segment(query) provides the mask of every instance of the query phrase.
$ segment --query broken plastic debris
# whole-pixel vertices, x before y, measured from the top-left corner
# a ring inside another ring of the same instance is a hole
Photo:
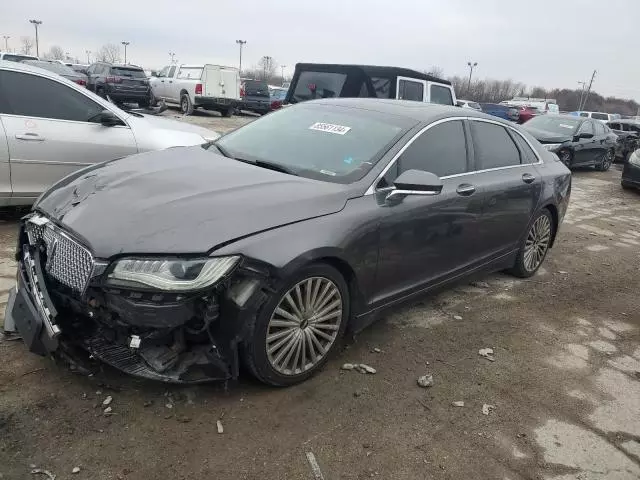
[[[55,480],[56,476],[49,471],[48,470],[40,469],[36,468],[31,470],[31,474],[38,474],[45,475],[47,476],[49,480]]]
[[[371,374],[376,374],[377,372],[378,371],[374,368],[368,365],[364,364],[360,364],[359,366],[363,371],[364,369],[364,373]]]
[[[342,365],[341,369],[344,370],[352,370],[356,367],[355,366],[354,364],[346,363]]]
[[[222,434],[224,433],[224,429],[221,421],[219,420],[217,420],[216,424],[217,428],[217,432],[218,434]]]
[[[107,396],[103,402],[103,406],[105,406],[105,407],[110,405],[113,399],[112,396]]]
[[[464,401],[455,401],[451,403],[453,404],[452,405],[456,407],[464,407],[465,405]]]
[[[462,320],[463,318],[463,317],[459,315],[455,315],[452,317],[456,320]]]
[[[489,415],[494,409],[495,411],[495,406],[493,405],[487,404],[483,404],[482,409],[482,413],[485,415]]]
[[[425,388],[433,386],[434,382],[433,377],[430,373],[426,375],[420,376],[417,380],[418,385],[423,388]]]
[[[76,474],[80,472],[80,467],[77,467],[77,466],[73,468],[72,471],[73,474]]]
[[[478,354],[483,357],[491,361],[495,361],[494,352],[495,351],[491,348],[481,348],[483,349],[479,349]]]
[[[140,337],[137,335],[131,335],[129,339],[129,347],[134,349],[138,349],[140,347],[141,341]]]
[[[108,406],[110,407],[105,408],[103,411],[104,414],[108,414],[107,415],[112,413],[112,407]]]

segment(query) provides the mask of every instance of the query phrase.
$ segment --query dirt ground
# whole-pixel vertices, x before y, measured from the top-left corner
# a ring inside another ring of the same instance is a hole
[[[555,244],[538,276],[521,281],[499,273],[473,285],[464,284],[391,311],[355,339],[348,339],[323,371],[305,384],[286,389],[266,388],[245,375],[235,384],[177,387],[135,380],[108,369],[93,377],[80,376],[28,352],[21,342],[0,341],[0,479],[47,479],[30,473],[33,468],[49,470],[58,479],[366,479],[531,479],[629,480],[640,478],[640,194],[621,190],[619,168],[607,172],[575,171],[570,210]],[[5,217],[0,223],[0,302],[4,302],[14,274],[13,253],[17,215]],[[344,362],[366,363],[378,369],[372,376],[339,369]],[[434,387],[423,389],[416,384],[417,377],[428,373],[434,375]],[[210,119],[203,113],[188,120],[226,125],[229,119]],[[479,349],[489,347],[495,350],[495,362],[477,355]],[[104,416],[102,402],[112,395],[112,415]],[[307,455],[311,452],[322,474],[314,474]],[[217,433],[216,420],[224,425],[224,434]]]

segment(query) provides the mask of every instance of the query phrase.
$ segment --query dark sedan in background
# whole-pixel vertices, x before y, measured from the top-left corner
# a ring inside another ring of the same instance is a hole
[[[630,188],[640,189],[640,149],[637,149],[629,155],[628,159],[624,166],[621,181],[622,187],[626,189],[632,189]]]
[[[59,74],[61,76],[78,84],[86,87],[87,83],[87,75],[83,73],[76,71],[69,67],[58,62],[53,61],[33,60],[23,60],[22,63],[28,64],[37,67]]]
[[[571,172],[527,133],[515,125],[472,110],[416,102],[375,99],[329,99],[299,103],[266,116],[201,147],[171,149],[104,163],[68,176],[44,194],[20,227],[18,285],[11,293],[4,327],[15,325],[32,352],[77,358],[79,350],[133,375],[170,382],[194,382],[237,377],[240,360],[260,380],[273,385],[290,385],[307,379],[326,362],[346,328],[361,330],[382,310],[469,275],[507,269],[517,277],[533,276],[544,260],[567,209],[571,187]]]
[[[569,168],[581,166],[594,166],[597,170],[604,171],[609,169],[614,160],[617,137],[608,127],[601,122],[570,115],[559,115],[548,114],[540,116],[536,116],[523,125],[523,128],[539,141],[546,149],[557,154],[561,161]]]
[[[490,103],[480,103],[481,111],[493,116],[514,122],[518,122],[520,115],[519,111],[519,107],[507,105],[498,104]]]
[[[607,123],[607,126],[617,135],[616,152],[616,157],[620,158],[624,161],[628,161],[629,157],[636,149],[640,148],[640,121],[631,119],[625,119],[623,120],[614,120]]]

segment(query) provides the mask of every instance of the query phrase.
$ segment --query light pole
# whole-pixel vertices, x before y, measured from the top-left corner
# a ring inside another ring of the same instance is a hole
[[[8,43],[8,39],[11,37],[7,35],[5,35],[3,36],[5,43],[5,49],[8,53],[9,52]]]
[[[130,43],[131,42],[122,41],[121,44],[124,45],[124,63],[127,64],[127,47]]]
[[[39,20],[34,19],[30,19],[29,22],[34,25],[35,29],[36,39],[36,51],[37,55],[35,55],[39,57],[39,43],[38,30],[38,26],[42,24],[43,22]]]
[[[284,84],[284,68],[286,68],[286,65],[281,65],[281,73],[282,81]]]
[[[267,73],[268,69],[270,72],[270,68],[272,57],[268,56],[263,56],[263,79],[266,80],[267,78]]]
[[[470,69],[470,72],[468,82],[468,86],[467,93],[471,92],[470,91],[470,86],[473,70],[478,64],[477,62],[468,62],[468,65]]]
[[[91,52],[90,50],[86,50],[87,60],[87,64],[88,64],[92,63],[90,61],[90,56]]]
[[[242,62],[242,54],[243,46],[248,42],[244,40],[236,40],[236,44],[240,45],[239,46],[239,71],[241,74]]]
[[[169,52],[169,55],[171,60],[170,61],[172,65],[174,62],[175,52]]]
[[[578,109],[580,109],[582,104],[583,96],[584,98],[584,93],[586,85],[586,82],[582,81],[580,81],[576,82],[580,85],[582,85],[581,94],[579,102]]]

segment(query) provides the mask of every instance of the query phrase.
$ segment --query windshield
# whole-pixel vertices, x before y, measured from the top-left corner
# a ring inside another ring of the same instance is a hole
[[[125,67],[111,67],[111,74],[118,76],[136,78],[147,78],[143,70]]]
[[[244,87],[245,95],[248,96],[269,97],[269,90],[268,85],[266,81],[246,80],[244,83]]]
[[[327,105],[299,104],[270,114],[222,137],[215,144],[228,156],[252,162],[261,161],[281,166],[297,175],[337,183],[350,183],[363,177],[379,160],[382,155],[410,128],[415,125],[415,121],[408,118],[386,115],[377,112]]]
[[[577,128],[580,124],[581,120],[571,118],[563,117],[538,116],[533,118],[524,124],[524,128],[533,128],[561,134],[571,135]]]

